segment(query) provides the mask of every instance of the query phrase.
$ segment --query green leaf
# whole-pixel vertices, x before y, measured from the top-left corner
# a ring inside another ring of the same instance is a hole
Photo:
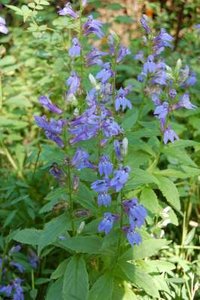
[[[61,278],[57,280],[52,284],[51,284],[47,291],[47,296],[46,294],[45,300],[53,300],[57,299],[62,300],[66,300],[63,297],[62,293],[63,279],[64,278]]]
[[[146,273],[141,271],[138,267],[136,267],[130,263],[127,263],[127,262],[120,265],[120,268],[124,274],[132,284],[142,289],[148,294],[153,297],[158,298],[159,298],[159,290],[155,285],[155,283],[153,277]]]
[[[153,183],[158,183],[158,182],[157,178],[149,173],[148,171],[136,168],[132,168],[131,173],[133,174],[129,180],[125,187],[125,191],[132,190],[132,189],[146,184]]]
[[[177,267],[172,263],[167,261],[161,260],[145,260],[147,261],[142,261],[141,267],[145,269],[143,270],[148,273],[164,273],[164,272],[168,273]]]
[[[11,5],[7,5],[5,6],[16,12],[17,15],[23,15],[23,13],[21,9],[15,6]]]
[[[180,204],[180,200],[178,191],[175,184],[172,181],[165,177],[157,176],[158,180],[158,186],[164,197],[165,197],[169,204],[170,204],[178,211],[180,211],[181,207]]]
[[[124,281],[123,282],[116,282],[115,280],[114,285],[112,299],[113,300],[138,300],[137,296],[134,293],[130,284]]]
[[[104,300],[102,299],[110,300],[112,299],[113,287],[113,278],[110,273],[105,273],[105,274],[98,278],[98,279],[94,284],[91,289],[89,293],[89,297],[88,300]]]
[[[135,246],[127,251],[121,256],[119,260],[121,261],[136,260],[142,259],[157,254],[157,252],[169,243],[167,240],[163,239],[146,239],[148,240],[143,240],[141,244],[137,246]]]
[[[84,259],[80,256],[74,256],[70,261],[67,266],[64,276],[63,289],[63,298],[69,300],[88,300],[89,283],[88,282],[88,274],[86,269],[86,265]]]
[[[66,213],[65,213],[56,218],[52,219],[50,222],[46,223],[44,228],[41,232],[41,233],[38,245],[38,253],[40,256],[41,251],[47,246],[55,242],[59,235],[64,234],[62,233],[67,233],[67,230],[71,229],[71,223]]]
[[[157,196],[154,191],[150,188],[145,187],[142,191],[140,198],[140,201],[145,207],[146,208],[153,213],[154,213],[158,214],[161,210],[161,208],[159,204]]]
[[[60,241],[58,242],[58,246],[59,246],[65,249],[69,249],[75,251],[79,253],[97,254],[101,251],[100,250],[102,243],[101,239],[95,236],[78,236],[76,237],[66,238],[66,240]]]
[[[125,130],[130,130],[134,125],[137,121],[139,113],[138,109],[134,109],[136,108],[129,110],[128,110],[123,118],[122,124],[122,128]]]
[[[67,265],[69,261],[69,259],[66,259],[62,261],[58,266],[54,272],[53,270],[53,273],[51,275],[51,279],[57,279],[62,276],[64,275]]]
[[[14,237],[13,238],[14,240],[19,242],[23,244],[36,245],[39,243],[39,239],[42,231],[41,230],[33,229],[24,229],[19,231],[18,231]]]
[[[66,187],[60,187],[51,191],[44,199],[50,201],[42,207],[39,212],[40,214],[51,211],[55,205],[61,201],[65,201],[65,204],[67,199],[68,201],[68,193],[67,195]]]
[[[85,208],[89,209],[93,211],[96,211],[96,206],[94,200],[94,194],[87,186],[82,183],[80,183],[79,189],[77,193],[74,198],[75,198],[75,201],[77,201]]]

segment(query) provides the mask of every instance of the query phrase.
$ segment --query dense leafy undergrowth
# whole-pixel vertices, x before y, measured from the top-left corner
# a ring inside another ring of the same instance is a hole
[[[4,16],[7,23],[0,19],[1,44],[0,53],[1,156],[0,211],[0,299],[28,299],[127,300],[136,299],[198,299],[199,259],[199,229],[198,225],[200,188],[200,146],[199,55],[199,26],[189,27],[175,52],[173,48],[173,37],[163,29],[158,29],[159,16],[155,24],[144,15],[138,25],[141,37],[130,41],[129,49],[120,43],[120,37],[87,13],[88,6],[85,0],[72,7],[68,4],[57,13],[56,8],[47,1],[36,0],[22,6],[6,5]]]

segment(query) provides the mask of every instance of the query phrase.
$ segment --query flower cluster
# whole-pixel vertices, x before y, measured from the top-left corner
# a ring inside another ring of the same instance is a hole
[[[147,16],[143,16],[141,19],[141,23],[146,35],[146,44],[150,45],[151,53],[145,60],[144,55],[141,51],[135,56],[135,59],[143,63],[142,71],[138,77],[138,81],[145,81],[146,91],[150,97],[155,106],[154,115],[159,119],[160,123],[161,131],[163,135],[163,140],[165,144],[169,141],[173,142],[179,138],[171,127],[170,122],[170,117],[173,111],[181,108],[194,109],[196,106],[191,103],[188,92],[183,91],[196,83],[196,76],[188,67],[182,68],[180,59],[177,64],[174,70],[167,65],[161,57],[160,55],[166,47],[172,48],[173,37],[164,30],[166,29],[161,29],[157,36],[153,36]]]
[[[146,209],[141,205],[138,204],[138,199],[134,198],[132,199],[123,201],[123,208],[125,212],[128,217],[129,221],[129,226],[126,226],[123,228],[126,233],[127,237],[128,240],[131,245],[137,244],[138,245],[141,241],[141,237],[139,233],[135,231],[137,230],[136,229],[141,227],[144,223],[147,215]]]
[[[21,278],[17,277],[25,272],[25,268],[23,265],[16,261],[15,257],[17,256],[17,253],[21,251],[21,245],[17,245],[12,247],[9,251],[7,255],[2,258],[0,258],[0,267],[2,274],[2,281],[0,284],[0,296],[7,297],[12,297],[13,300],[24,300],[24,294],[23,290],[22,285],[23,280]],[[34,251],[30,250],[29,252],[30,252],[28,256],[28,261],[30,265],[33,269],[36,269],[38,265],[39,261],[39,259],[37,255],[36,255]],[[15,273],[14,277],[12,280],[8,275],[10,269],[12,272],[12,274]]]
[[[63,131],[63,128],[66,124],[66,120],[62,119],[57,120],[52,118],[51,118],[49,122],[46,117],[47,116],[41,116],[43,117],[37,116],[35,116],[35,121],[38,126],[43,129],[47,138],[56,142],[58,146],[63,147],[64,147],[64,143],[61,137],[60,137]],[[50,111],[60,115],[61,113],[62,115],[62,110],[57,107],[57,106],[53,104],[49,98],[50,97],[45,96],[41,96],[39,99],[39,101],[42,105],[42,106],[46,108]]]
[[[121,45],[116,35],[112,34],[108,36],[108,43],[106,51],[102,51],[87,44],[87,51],[85,51],[82,41],[84,37],[95,36],[101,39],[105,34],[102,22],[95,20],[91,14],[82,25],[80,21],[80,31],[78,36],[73,36],[68,53],[73,60],[71,72],[66,81],[67,90],[66,93],[66,99],[69,104],[71,99],[75,99],[81,95],[82,100],[81,105],[77,104],[73,118],[67,122],[61,118],[57,120],[53,119],[48,120],[45,116],[40,117],[36,115],[35,120],[38,126],[44,130],[47,137],[55,142],[61,147],[68,146],[67,151],[70,151],[69,145],[74,148],[78,145],[71,160],[68,156],[67,163],[74,173],[73,180],[71,174],[65,175],[65,165],[60,168],[55,162],[51,167],[50,172],[60,183],[64,182],[63,177],[71,178],[67,182],[73,185],[69,190],[69,192],[78,190],[79,182],[79,172],[85,168],[89,168],[98,174],[98,179],[91,184],[91,189],[97,193],[97,200],[98,206],[106,207],[110,207],[111,212],[105,212],[103,218],[98,227],[98,231],[107,234],[110,232],[115,222],[120,219],[119,214],[119,206],[113,213],[112,196],[118,197],[117,193],[121,193],[129,177],[130,167],[123,165],[123,157],[127,154],[128,140],[124,135],[124,131],[115,119],[115,113],[113,113],[113,107],[117,112],[121,111],[124,112],[128,109],[132,109],[132,103],[127,97],[131,90],[131,86],[121,87],[117,91],[115,86],[116,74],[116,65],[120,63],[127,55],[131,54],[129,49]],[[68,17],[75,21],[82,16],[83,9],[86,3],[82,1],[79,12],[75,12],[70,3],[66,4],[63,9],[59,10],[59,15]],[[95,75],[89,74],[89,78],[92,88],[84,93],[84,82],[82,82],[85,73],[79,63],[84,64],[87,68],[95,65],[97,70]],[[38,99],[42,105],[52,112],[58,115],[62,115],[62,110],[52,103],[49,97],[43,96]],[[84,142],[93,139],[98,145],[98,155],[91,158],[89,153],[84,148]],[[66,125],[70,137],[67,142],[63,140],[62,136],[63,128]],[[113,144],[113,155],[109,155],[105,147]],[[134,244],[127,234],[128,241],[132,245]]]

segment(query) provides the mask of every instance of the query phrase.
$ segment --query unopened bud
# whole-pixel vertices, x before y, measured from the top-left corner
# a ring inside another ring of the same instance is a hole
[[[127,155],[128,151],[128,139],[125,137],[122,141],[122,155],[125,156]]]
[[[79,177],[75,175],[73,179],[73,190],[76,191],[78,190],[79,184]]]
[[[79,226],[77,230],[77,234],[80,234],[83,230],[85,226],[85,222],[83,221],[82,221]]]

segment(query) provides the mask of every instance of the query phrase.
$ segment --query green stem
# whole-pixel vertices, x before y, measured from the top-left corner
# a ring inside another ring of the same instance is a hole
[[[119,198],[121,208],[120,213],[120,229],[118,242],[117,249],[117,259],[119,258],[121,253],[121,249],[120,249],[121,247],[122,235],[123,219],[123,213],[122,198],[122,191],[121,193],[120,191],[119,196],[120,200]]]
[[[36,289],[35,288],[35,283],[34,276],[34,272],[35,271],[31,270],[31,282],[32,290]]]
[[[0,110],[2,110],[3,100],[3,94],[2,79],[2,74],[0,71]]]
[[[115,53],[112,60],[112,69],[114,73],[112,84],[112,100],[114,107],[115,105],[115,101],[116,91],[115,93],[116,85],[116,64],[117,66],[116,57],[116,53]]]
[[[72,230],[72,234],[74,237],[75,233],[75,227],[73,215],[74,206],[72,194],[72,183],[71,172],[70,165],[68,162],[68,181],[69,195],[70,211],[71,220]]]
[[[80,0],[80,8],[79,23],[79,39],[81,46],[83,45],[82,41],[83,37],[82,22],[82,14],[83,12],[82,1]],[[80,56],[81,62],[81,78],[83,78],[83,68],[84,64],[83,49],[81,48]]]

